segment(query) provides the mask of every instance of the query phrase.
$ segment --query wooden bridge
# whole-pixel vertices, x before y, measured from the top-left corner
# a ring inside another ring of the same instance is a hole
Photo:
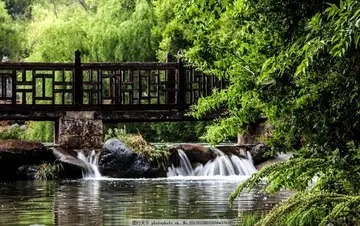
[[[82,149],[87,148],[100,148],[103,134],[103,122],[159,121],[195,120],[185,114],[190,105],[195,104],[200,97],[210,95],[214,88],[222,89],[225,83],[213,76],[203,74],[190,67],[186,67],[182,61],[159,63],[155,62],[119,63],[81,63],[80,51],[75,51],[75,63],[16,63],[4,62],[0,63],[0,120],[10,120],[55,121],[54,142],[66,148]],[[204,119],[212,119],[215,115],[211,115]]]
[[[81,63],[80,51],[75,51],[75,63],[10,63],[6,62],[0,63],[0,120],[13,119],[36,120],[54,120],[64,115],[66,111],[95,111],[95,117],[105,121],[170,121],[187,119],[184,113],[189,106],[197,102],[199,97],[210,95],[214,88],[223,88],[224,82],[213,76],[206,75],[184,65],[182,61],[159,63],[155,62],[119,63]]]

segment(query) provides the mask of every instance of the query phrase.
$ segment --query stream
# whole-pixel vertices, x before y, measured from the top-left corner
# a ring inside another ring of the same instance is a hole
[[[290,193],[282,192],[272,197],[266,196],[255,189],[247,193],[243,193],[230,208],[227,200],[230,194],[246,176],[240,176],[186,177],[176,176],[175,177],[152,179],[112,179],[104,178],[100,180],[86,179],[70,181],[25,181],[0,183],[0,225],[125,225],[135,225],[133,220],[156,219],[229,219],[235,222],[245,211],[267,211],[280,201],[288,197]]]

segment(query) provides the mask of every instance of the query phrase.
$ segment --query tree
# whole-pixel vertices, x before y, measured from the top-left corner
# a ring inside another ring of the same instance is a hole
[[[20,41],[20,37],[18,32],[18,28],[16,24],[14,25],[10,15],[8,13],[6,9],[6,7],[3,1],[0,1],[0,62],[3,60],[8,59],[15,58],[17,55],[19,51]]]
[[[92,0],[84,1],[76,0],[46,1],[37,0],[31,6],[32,18],[26,27],[27,47],[29,55],[26,60],[30,61],[51,62],[73,62],[74,52],[78,48],[82,54],[82,61],[87,62],[155,61],[161,35],[161,31],[172,17],[159,15],[173,14],[169,8],[173,6],[174,0],[165,6],[158,2],[153,6],[151,1],[143,0],[134,1],[128,0],[104,0],[98,1]],[[171,123],[161,125],[157,124],[145,125],[134,125],[142,132],[145,127],[155,132],[150,134],[151,140],[162,141],[186,141],[190,139],[195,140],[194,133],[186,133],[181,126]],[[30,126],[31,130],[28,137],[36,140],[51,141],[53,125],[47,122],[32,122]],[[195,123],[193,131],[200,131],[204,126],[200,123]],[[178,47],[173,47],[173,53],[178,52]],[[163,132],[171,130],[173,134]]]
[[[8,12],[14,20],[17,19],[27,19],[31,18],[31,7],[30,7],[33,1],[34,0],[5,0],[6,7],[8,11]]]
[[[33,10],[33,19],[28,28],[27,33],[30,55],[28,60],[35,61],[52,61],[65,62],[72,61],[73,57],[73,52],[77,49],[81,50],[83,61],[113,62],[118,61],[154,61],[155,57],[156,43],[153,42],[151,32],[154,22],[153,10],[151,5],[147,0],[129,1],[125,0],[119,1],[111,0],[113,1],[47,1],[36,3],[32,6]]]
[[[246,132],[248,124],[264,117],[274,126],[273,136],[266,141],[272,148],[270,155],[280,151],[290,151],[295,154],[290,161],[265,168],[241,185],[233,195],[232,200],[243,190],[255,186],[262,178],[267,177],[268,182],[264,189],[273,192],[283,189],[290,189],[301,192],[271,212],[260,224],[267,225],[313,225],[330,223],[344,225],[359,224],[359,208],[360,144],[359,103],[359,55],[358,50],[360,14],[360,3],[354,0],[334,1],[323,1],[259,0],[198,1],[179,1],[175,10],[176,18],[174,22],[183,29],[183,34],[190,46],[185,52],[184,56],[201,70],[230,80],[230,86],[225,90],[217,91],[210,97],[202,99],[193,109],[193,115],[199,117],[215,109],[226,107],[229,113],[208,129],[207,136],[212,143],[220,142],[228,136],[234,135],[240,131]],[[308,186],[315,176],[314,186]]]
[[[153,0],[152,3],[154,7],[154,14],[156,19],[156,23],[152,30],[152,35],[154,36],[154,40],[158,43],[157,54],[157,58],[163,62],[166,58],[167,54],[171,54],[172,56],[176,56],[180,50],[185,49],[190,45],[184,37],[183,33],[183,29],[174,19],[176,16],[174,6],[179,1],[173,0]]]

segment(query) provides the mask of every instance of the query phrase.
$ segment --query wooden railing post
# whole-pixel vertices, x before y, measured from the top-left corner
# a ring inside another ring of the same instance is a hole
[[[11,92],[12,98],[12,105],[16,105],[17,103],[17,95],[16,91],[17,77],[16,71],[14,68],[12,71],[11,82],[12,89],[11,87],[12,94]]]
[[[180,57],[178,60],[178,85],[177,96],[177,100],[178,110],[180,111],[184,111],[185,109],[185,94],[186,96],[185,87],[186,79],[185,70],[182,59]]]
[[[166,104],[175,104],[175,92],[176,76],[175,69],[167,69],[166,74],[167,74],[166,79]],[[166,62],[173,62],[173,58],[171,54],[169,52],[166,57]]]
[[[82,75],[81,58],[81,52],[78,50],[76,50],[75,53],[75,66],[74,70],[73,87],[74,102],[75,106],[79,106],[83,104],[83,79]]]
[[[54,142],[55,144],[59,144],[60,138],[59,131],[60,133],[59,128],[60,119],[56,119],[54,123],[54,138],[53,136]]]

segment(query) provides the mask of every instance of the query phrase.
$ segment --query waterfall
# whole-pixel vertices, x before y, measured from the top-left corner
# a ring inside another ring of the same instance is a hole
[[[178,151],[180,163],[176,168],[173,164],[168,169],[167,177],[178,176],[217,176],[246,175],[251,175],[256,172],[256,168],[253,164],[251,155],[248,151],[247,155],[247,159],[241,158],[237,156],[232,154],[228,155],[224,153],[218,149],[214,148],[213,151],[217,156],[205,164],[200,164],[195,167],[192,166],[187,156],[183,150],[179,149]]]
[[[248,151],[246,153],[247,156],[246,156],[249,161],[253,164],[254,163],[253,160],[251,153]]]
[[[83,163],[82,171],[83,177],[84,178],[100,178],[102,177],[99,171],[98,166],[98,157],[95,152],[94,149],[87,158],[83,152],[78,152],[78,159],[82,161]]]

